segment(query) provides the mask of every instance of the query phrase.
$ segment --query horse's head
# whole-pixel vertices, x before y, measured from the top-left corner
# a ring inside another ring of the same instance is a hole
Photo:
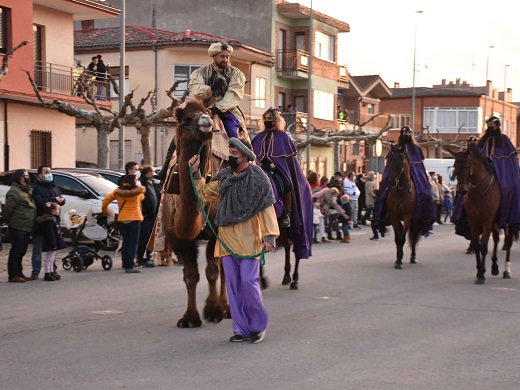
[[[450,150],[450,152],[454,157],[454,170],[453,177],[457,179],[457,192],[463,195],[467,193],[469,188],[470,178],[472,169],[471,168],[471,162],[469,158],[470,150],[459,152],[454,152]]]
[[[212,136],[212,128],[213,122],[210,116],[206,112],[206,110],[201,101],[193,98],[194,99],[189,99],[183,104],[176,109],[175,114],[178,124],[178,128],[179,136],[183,133],[182,135],[189,135],[190,137],[202,142],[209,140]]]
[[[408,159],[406,151],[403,147],[392,146],[392,152],[388,162],[389,166],[389,187],[397,187],[408,169]]]

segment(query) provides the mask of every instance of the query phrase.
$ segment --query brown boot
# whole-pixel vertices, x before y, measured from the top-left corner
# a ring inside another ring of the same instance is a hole
[[[349,235],[345,235],[343,238],[342,242],[345,243],[349,243],[351,242],[350,237]]]

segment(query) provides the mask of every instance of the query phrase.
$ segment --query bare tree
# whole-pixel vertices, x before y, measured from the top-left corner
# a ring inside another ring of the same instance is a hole
[[[2,80],[3,76],[7,74],[8,72],[8,62],[11,55],[17,50],[24,46],[31,41],[23,41],[18,45],[7,52],[4,56],[2,62],[2,66],[0,69],[0,81]]]
[[[124,103],[118,112],[99,104],[94,97],[93,89],[88,85],[86,80],[79,78],[76,82],[81,84],[77,90],[78,93],[88,105],[92,107],[92,110],[81,109],[69,103],[56,100],[50,101],[43,98],[36,84],[28,71],[26,71],[36,96],[44,108],[55,110],[69,116],[85,120],[92,124],[97,130],[97,163],[100,168],[108,168],[109,164],[109,136],[114,130],[132,123],[145,134],[142,138],[143,148],[144,153],[147,153],[147,161],[150,162],[150,150],[149,133],[150,126],[164,119],[173,115],[173,111],[179,104],[179,100],[173,96],[173,90],[185,80],[177,81],[167,93],[172,101],[170,106],[166,109],[162,109],[151,115],[146,116],[143,106],[153,93],[152,91],[148,92],[147,96],[141,100],[137,107],[134,106],[133,101],[135,89],[125,96]],[[117,95],[119,95],[119,89],[117,84],[109,74],[108,79]]]
[[[174,109],[186,99],[189,94],[188,89],[183,95],[179,101],[173,94],[176,89],[179,85],[188,81],[189,80],[177,80],[165,94],[171,99],[171,103],[169,107],[158,110],[156,105],[157,97],[156,91],[149,91],[146,97],[142,99],[137,107],[130,106],[135,114],[135,127],[141,132],[141,142],[143,153],[144,164],[147,165],[151,164],[151,151],[150,134],[152,126],[162,122],[166,119],[173,116]],[[150,99],[152,106],[152,113],[147,115],[143,107],[148,99]]]

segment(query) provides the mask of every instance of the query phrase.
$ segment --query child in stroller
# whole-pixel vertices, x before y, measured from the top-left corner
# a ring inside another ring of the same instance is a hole
[[[93,264],[94,260],[101,260],[101,264],[104,270],[108,271],[112,268],[113,264],[112,258],[108,255],[99,255],[98,253],[100,240],[106,239],[107,235],[107,231],[101,226],[97,225],[93,214],[89,212],[90,216],[72,209],[65,214],[64,219],[65,224],[70,231],[73,247],[72,251],[62,260],[62,265],[65,270],[69,270],[73,268],[75,272],[80,272]],[[95,241],[95,249],[91,250],[88,246],[79,244],[79,239],[82,237]]]

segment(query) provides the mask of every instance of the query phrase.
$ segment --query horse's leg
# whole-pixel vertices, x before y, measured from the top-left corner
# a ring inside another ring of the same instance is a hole
[[[288,228],[280,228],[280,236],[277,241],[277,244],[282,245],[285,249],[285,255],[284,276],[282,281],[282,285],[287,285],[291,283],[291,274],[290,251],[287,250],[287,245],[289,245],[288,238]]]
[[[269,278],[265,275],[264,268],[266,267],[261,265],[259,268],[259,272],[260,284],[262,290],[264,290],[268,288],[270,283],[269,282]]]
[[[293,276],[293,280],[290,286],[290,289],[293,290],[298,290],[299,272],[299,264],[300,260],[296,255],[295,257],[295,264]],[[286,252],[289,252],[289,257],[290,255],[290,247],[289,245],[287,249],[286,247]]]
[[[499,267],[497,261],[497,249],[499,241],[499,232],[498,227],[495,223],[492,228],[493,245],[492,258],[491,257],[492,263],[491,273],[494,277],[495,276],[499,274]]]
[[[510,256],[510,252],[512,245],[513,241],[513,237],[512,230],[508,227],[506,227],[505,232],[505,244],[504,244],[506,252],[505,268],[503,274],[503,278],[506,279],[510,279],[512,275],[511,271]]]
[[[416,257],[416,252],[417,244],[419,240],[420,236],[420,225],[418,220],[412,218],[410,224],[410,228],[408,233],[408,237],[411,250],[410,264],[417,264]]]
[[[222,321],[224,311],[219,298],[220,296],[217,287],[219,276],[219,259],[214,256],[214,253],[216,241],[216,237],[212,235],[208,242],[206,249],[206,256],[207,260],[206,271],[206,276],[209,286],[209,290],[204,309],[204,318],[209,322],[218,323]]]
[[[172,245],[175,249],[175,253],[178,259],[183,262],[183,279],[187,288],[188,304],[186,311],[181,319],[178,319],[177,326],[181,328],[196,328],[201,326],[202,322],[197,308],[196,299],[196,288],[200,278],[197,261],[198,253],[198,249],[195,240],[179,240],[172,237]]]
[[[394,230],[394,234],[395,238],[394,239],[396,246],[396,261],[394,265],[394,269],[402,269],[403,248],[405,240],[403,236],[403,226],[401,221],[392,221],[392,225]]]
[[[492,227],[484,224],[483,229],[483,234],[481,235],[479,251],[481,256],[480,265],[480,274],[481,275],[477,274],[477,279],[476,284],[483,284],[485,280],[485,274],[486,270],[485,265],[486,258],[488,251],[488,244],[491,233]],[[477,249],[476,252],[477,254]]]

